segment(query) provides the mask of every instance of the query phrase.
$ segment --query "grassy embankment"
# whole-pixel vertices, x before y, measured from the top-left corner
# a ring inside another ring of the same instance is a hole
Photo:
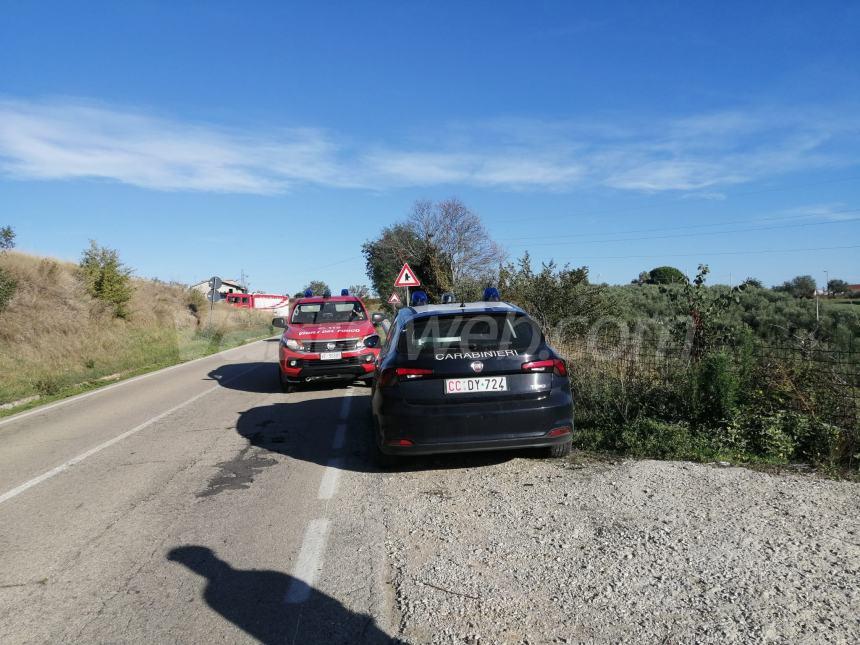
[[[273,334],[269,315],[218,305],[214,308],[211,329],[208,325],[208,305],[200,294],[193,293],[183,285],[140,279],[133,279],[134,291],[126,320],[115,317],[109,307],[86,293],[78,268],[75,264],[13,252],[0,256],[0,266],[17,281],[17,289],[7,308],[0,313],[0,407],[1,416],[108,384],[118,380],[203,356]]]

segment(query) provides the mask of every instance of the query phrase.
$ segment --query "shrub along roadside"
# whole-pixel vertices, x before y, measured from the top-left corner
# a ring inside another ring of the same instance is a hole
[[[647,457],[775,463],[805,462],[827,470],[860,473],[860,376],[857,353],[853,351],[860,326],[856,312],[829,308],[819,321],[792,297],[749,286],[734,289],[705,286],[708,267],[702,264],[694,280],[680,285],[618,287],[606,290],[610,325],[592,324],[586,334],[576,334],[576,326],[558,326],[574,334],[554,335],[553,341],[569,360],[577,426],[574,441],[578,448]]]
[[[6,309],[15,293],[17,286],[17,281],[6,271],[0,266],[0,312]]]
[[[856,472],[860,461],[860,434],[857,417],[858,394],[855,365],[843,362],[829,352],[783,351],[778,356],[757,344],[749,343],[718,348],[693,361],[676,348],[663,353],[638,347],[596,349],[583,342],[578,349],[568,349],[576,408],[577,431],[574,440],[579,449],[615,452],[640,457],[781,464],[804,462],[829,471],[844,469]]]

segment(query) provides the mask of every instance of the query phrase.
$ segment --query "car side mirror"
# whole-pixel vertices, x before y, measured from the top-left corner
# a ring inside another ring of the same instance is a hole
[[[380,342],[380,337],[374,334],[365,338],[363,342],[365,347],[370,348],[375,348],[379,346]]]
[[[371,315],[371,320],[374,325],[380,324],[388,317],[384,313],[376,312]]]
[[[282,317],[276,317],[272,319],[272,326],[277,328],[281,328],[285,329],[287,326],[286,320]]]

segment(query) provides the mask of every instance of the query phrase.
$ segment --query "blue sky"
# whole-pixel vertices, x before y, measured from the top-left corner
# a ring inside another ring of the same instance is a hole
[[[589,265],[594,279],[626,283],[644,269],[670,263],[689,273],[706,261],[717,283],[755,275],[771,285],[802,273],[860,281],[860,3],[666,2],[384,2],[362,3],[92,2],[5,2],[0,29],[0,222],[14,225],[21,250],[76,260],[90,237],[117,249],[139,275],[192,282],[212,274],[249,274],[252,288],[291,293],[311,279],[325,279],[335,288],[366,281],[359,246],[384,226],[405,216],[415,199],[458,196],[482,216],[491,233],[512,254]]]

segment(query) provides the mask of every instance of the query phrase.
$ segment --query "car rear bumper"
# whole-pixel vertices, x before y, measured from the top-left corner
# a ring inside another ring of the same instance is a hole
[[[573,429],[573,407],[570,392],[557,387],[548,396],[538,400],[474,404],[411,405],[399,400],[386,401],[377,391],[374,400],[374,410],[379,436],[380,450],[387,454],[428,454],[452,452],[546,447],[565,443],[571,440]],[[557,434],[561,429],[567,430],[562,434]]]
[[[572,434],[568,434],[555,437],[508,439],[497,439],[481,441],[456,442],[425,444],[416,444],[408,446],[385,444],[379,448],[383,453],[393,455],[420,455],[450,453],[521,449],[547,447],[563,444],[570,441]]]

